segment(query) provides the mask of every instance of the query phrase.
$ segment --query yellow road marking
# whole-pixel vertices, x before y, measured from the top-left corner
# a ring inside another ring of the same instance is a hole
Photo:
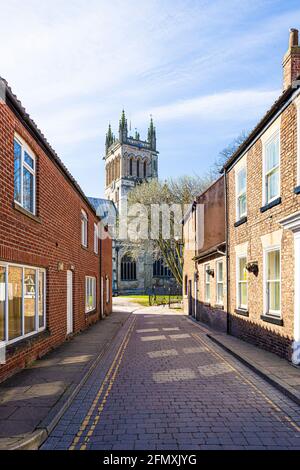
[[[258,392],[277,413],[281,413],[285,416],[283,416],[288,423],[300,433],[300,428],[295,421],[291,418],[277,405],[262,391],[251,381],[243,376],[233,365],[220,354],[213,349],[196,334],[192,332],[192,335],[196,341],[200,344],[205,345],[216,358],[221,358],[223,362],[226,362],[229,366],[239,377],[242,382],[248,384]],[[274,415],[278,421],[283,422],[275,413]]]
[[[121,344],[119,347],[117,352],[111,365],[93,402],[74,439],[68,450],[75,450],[76,446],[79,442],[83,434],[86,430],[92,418],[94,412],[100,399],[106,385],[109,381],[111,375],[121,353],[121,359],[123,356],[129,340],[129,336],[132,332],[137,318],[134,318],[131,323]],[[98,411],[102,411],[108,394],[106,393],[102,401]],[[112,384],[110,384],[108,388],[110,392]],[[119,369],[120,360],[117,367]],[[112,376],[115,377],[116,373]]]

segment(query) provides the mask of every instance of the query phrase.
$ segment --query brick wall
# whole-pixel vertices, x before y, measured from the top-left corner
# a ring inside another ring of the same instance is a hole
[[[230,260],[229,281],[229,310],[231,318],[231,330],[233,334],[286,358],[290,358],[290,348],[293,336],[294,316],[294,249],[293,234],[289,231],[282,229],[279,221],[288,215],[300,210],[300,196],[293,193],[297,183],[297,112],[294,104],[290,104],[282,114],[280,125],[281,140],[280,149],[281,181],[281,193],[282,203],[262,213],[260,211],[262,204],[262,180],[263,176],[262,155],[262,143],[261,138],[252,146],[245,157],[247,169],[247,197],[248,205],[247,222],[237,227],[233,226],[236,221],[235,196],[235,178],[236,164],[228,173],[228,248]],[[281,309],[283,321],[283,326],[267,323],[260,318],[263,313],[263,251],[262,236],[266,236],[282,230],[281,241]],[[236,297],[236,247],[247,242],[247,261],[258,261],[259,272],[257,276],[249,273],[248,278],[248,303],[249,317],[241,317],[234,312],[237,304]]]
[[[29,131],[6,104],[0,104],[0,260],[45,268],[47,277],[46,296],[46,331],[28,339],[22,340],[8,347],[6,364],[0,367],[0,380],[4,379],[30,362],[64,341],[66,337],[67,314],[66,310],[67,270],[74,268],[73,297],[73,311],[74,333],[78,333],[100,318],[100,256],[94,254],[94,225],[98,220],[94,212],[57,164],[48,156]],[[27,144],[35,155],[37,172],[36,183],[36,198],[37,214],[35,218],[24,214],[14,206],[14,133],[18,134]],[[95,311],[90,314],[85,314],[85,276],[93,276],[97,278],[97,306]],[[111,284],[111,242],[104,242],[102,249],[103,275],[109,275]],[[84,209],[88,217],[88,249],[81,247],[81,209]],[[105,307],[107,313],[111,312],[111,292],[110,301]],[[63,262],[63,270],[58,272],[58,262]]]

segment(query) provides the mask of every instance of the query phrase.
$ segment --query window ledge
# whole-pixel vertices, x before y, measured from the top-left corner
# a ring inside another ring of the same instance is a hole
[[[281,204],[282,200],[281,197],[278,197],[278,198],[274,200],[268,204],[267,204],[259,209],[261,213],[265,212],[270,209],[280,204]]]
[[[85,311],[86,316],[91,316],[97,313],[97,308],[94,309],[90,311],[86,312]]]
[[[236,222],[235,221],[234,227],[238,227],[243,224],[247,222],[247,216],[243,217],[239,220]]]
[[[87,251],[88,251],[88,247],[81,244],[82,249],[86,250]]]
[[[249,317],[249,311],[244,309],[238,308],[239,309],[235,309],[235,313],[242,316]]]
[[[300,185],[296,186],[294,189],[294,193],[296,194],[300,194]]]
[[[280,318],[273,317],[269,315],[261,315],[260,319],[266,322],[280,326],[283,326],[284,324],[283,320]]]
[[[20,352],[21,351],[31,347],[36,343],[41,340],[50,337],[50,329],[46,329],[42,331],[32,335],[26,338],[20,338],[20,340],[15,342],[15,343],[7,345],[6,350],[7,355],[8,357]]]
[[[32,220],[38,223],[42,223],[41,219],[37,216],[31,213],[18,204],[19,203],[14,202],[13,204],[13,208],[17,211],[26,216]]]
[[[224,310],[224,305],[222,304],[216,304],[213,306],[215,309]]]

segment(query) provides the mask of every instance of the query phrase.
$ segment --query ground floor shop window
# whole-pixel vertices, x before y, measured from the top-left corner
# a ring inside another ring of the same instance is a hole
[[[0,264],[0,341],[13,342],[41,331],[45,328],[45,315],[46,311],[45,304],[46,276],[45,270],[39,268],[8,264]]]

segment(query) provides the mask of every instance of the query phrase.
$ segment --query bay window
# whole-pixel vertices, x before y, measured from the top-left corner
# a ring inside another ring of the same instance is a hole
[[[36,173],[35,164],[35,157],[23,141],[15,136],[14,143],[14,201],[30,213],[35,214],[35,208],[36,204],[35,197]]]
[[[246,265],[247,263],[247,257],[245,256],[241,256],[237,258],[237,308],[240,309],[247,310],[248,306],[248,285]]]
[[[37,333],[45,328],[45,289],[46,277],[44,269],[8,264],[0,264],[0,340],[9,343]]]
[[[279,131],[274,133],[264,145],[264,205],[269,204],[280,196],[280,135]]]
[[[280,316],[281,305],[281,277],[280,254],[280,248],[273,248],[265,251],[265,312],[267,315]]]
[[[86,313],[90,312],[96,309],[96,278],[94,277],[87,276],[86,279],[86,300],[85,305],[86,303],[85,309]]]
[[[236,177],[236,207],[237,221],[241,220],[244,216],[245,218],[247,214],[247,206],[246,185],[246,167],[244,167],[238,171]]]

